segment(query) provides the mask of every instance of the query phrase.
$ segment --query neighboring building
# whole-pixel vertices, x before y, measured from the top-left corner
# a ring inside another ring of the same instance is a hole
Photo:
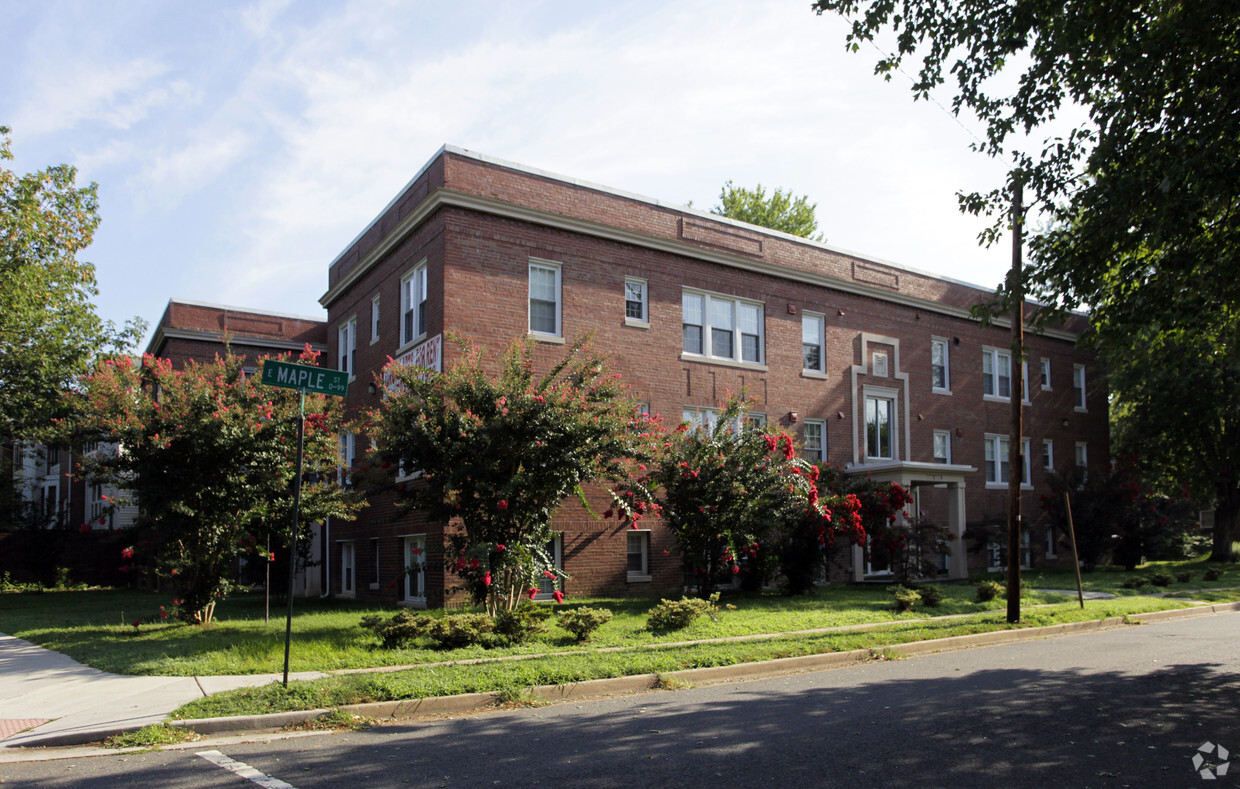
[[[331,264],[325,296],[332,358],[354,378],[345,406],[355,411],[380,405],[375,378],[390,356],[440,369],[459,354],[444,335],[455,331],[497,351],[517,335],[537,339],[540,362],[559,357],[567,341],[591,331],[644,404],[670,422],[710,420],[728,390],[754,396],[756,418],[793,433],[812,457],[879,480],[894,480],[914,489],[918,512],[951,529],[950,553],[940,560],[950,578],[1004,563],[1002,550],[967,551],[964,526],[1004,522],[1007,508],[1007,437],[1013,377],[1007,326],[982,327],[968,312],[989,291],[793,236],[508,163],[445,146]],[[1064,327],[1027,336],[1024,496],[1025,521],[1035,523],[1045,467],[1108,462],[1107,388],[1094,356],[1075,345],[1087,319],[1074,315]],[[442,524],[397,509],[390,495],[379,495],[355,522],[332,527],[329,562],[333,593],[433,606],[444,604],[454,580],[442,571]],[[571,500],[557,517],[555,554],[571,577],[565,590],[576,594],[669,592],[682,587],[682,569],[665,529],[631,532],[610,521],[597,521]],[[1037,526],[1025,534],[1024,563],[1055,560],[1058,537]],[[856,548],[841,575],[855,581],[884,574],[886,559]],[[342,439],[346,466],[367,447],[364,438]],[[424,570],[408,573],[424,555]]]

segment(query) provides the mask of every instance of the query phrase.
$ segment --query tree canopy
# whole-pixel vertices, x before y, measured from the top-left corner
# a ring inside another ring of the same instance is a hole
[[[919,99],[953,79],[953,111],[972,113],[985,129],[985,140],[973,146],[986,154],[1011,160],[1006,183],[989,192],[959,195],[962,209],[996,217],[982,240],[993,241],[1004,231],[1010,186],[1020,182],[1045,221],[1045,229],[1030,238],[1024,290],[1044,304],[1036,320],[1052,321],[1065,309],[1088,305],[1097,334],[1093,340],[1108,366],[1117,422],[1129,450],[1162,463],[1155,476],[1186,483],[1217,506],[1214,559],[1227,558],[1240,531],[1240,463],[1236,459],[1235,373],[1240,357],[1234,319],[1240,306],[1240,6],[1230,0],[1139,0],[1121,5],[1080,0],[818,0],[816,11],[836,11],[853,20],[847,43],[853,50],[883,34],[894,34],[894,51],[878,60],[876,71],[889,79],[906,59],[921,60],[912,91]],[[1036,133],[1081,110],[1084,118],[1038,143]],[[1010,285],[1000,286],[993,309],[1004,309]]]
[[[96,184],[76,187],[76,169],[66,164],[22,175],[0,165],[0,435],[10,438],[47,439],[55,432],[55,420],[66,417],[69,402],[60,396],[102,353],[123,351],[138,341],[145,327],[138,319],[119,330],[98,316],[92,300],[98,293],[93,265],[79,260],[77,255],[90,244],[99,222]],[[13,160],[8,128],[0,126],[0,162]]]
[[[822,234],[815,235],[818,225],[815,214],[816,204],[810,204],[806,196],[794,196],[791,191],[786,192],[778,188],[768,197],[761,183],[752,189],[736,186],[730,180],[721,188],[720,203],[711,209],[711,213],[818,241],[824,240]]]

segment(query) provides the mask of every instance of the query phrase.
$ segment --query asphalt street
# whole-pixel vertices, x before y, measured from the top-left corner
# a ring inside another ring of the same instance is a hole
[[[0,765],[0,779],[6,787],[297,787],[714,787],[751,786],[804,787],[1240,787],[1240,764],[1224,774],[1218,747],[1240,749],[1240,614],[1228,614],[862,665],[778,678],[541,707],[402,722],[359,732],[244,742],[198,742],[180,750]]]

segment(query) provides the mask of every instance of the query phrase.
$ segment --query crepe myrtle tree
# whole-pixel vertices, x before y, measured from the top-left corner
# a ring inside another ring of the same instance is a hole
[[[210,362],[187,362],[183,369],[174,369],[170,361],[147,355],[140,362],[128,357],[105,360],[82,383],[79,401],[82,433],[92,439],[115,443],[117,451],[88,454],[83,471],[89,479],[118,486],[139,507],[140,523],[154,530],[153,557],[135,557],[132,548],[126,548],[126,561],[141,561],[175,588],[177,613],[184,621],[210,624],[216,602],[231,590],[230,572],[237,558],[248,553],[273,558],[266,546],[286,543],[292,516],[300,392],[267,386],[242,371],[243,359],[227,350]],[[305,397],[304,474],[313,481],[303,484],[299,520],[304,530],[327,517],[352,519],[361,505],[356,496],[337,485],[338,436],[344,424],[340,399],[307,393]],[[317,354],[306,347],[299,362],[313,366]],[[287,546],[293,556],[297,546]]]
[[[566,578],[544,548],[553,537],[551,518],[567,497],[575,494],[587,508],[582,486],[594,482],[610,484],[627,478],[634,463],[649,455],[660,434],[655,423],[638,413],[617,373],[611,373],[603,357],[591,349],[587,338],[573,342],[562,357],[544,373],[536,370],[533,341],[516,339],[503,352],[496,372],[484,362],[484,350],[461,337],[448,336],[462,351],[460,359],[441,373],[425,368],[388,363],[383,406],[371,412],[366,429],[378,448],[369,464],[391,474],[398,468],[419,478],[401,486],[404,503],[458,527],[449,531],[446,549],[447,569],[461,579],[463,587],[491,614],[516,608],[525,598],[534,596],[543,578]]]
[[[701,596],[709,596],[720,580],[741,575],[754,586],[762,585],[783,562],[785,541],[806,545],[814,553],[838,539],[862,542],[865,534],[843,497],[822,494],[818,488],[819,468],[796,456],[792,438],[783,432],[768,432],[745,421],[749,403],[741,397],[731,396],[721,409],[713,425],[696,427],[684,422],[657,445],[657,459],[616,493],[617,514],[635,528],[642,518],[658,514],[673,534],[689,580]]]

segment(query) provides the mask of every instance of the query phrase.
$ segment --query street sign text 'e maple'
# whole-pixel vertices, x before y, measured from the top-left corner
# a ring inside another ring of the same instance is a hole
[[[265,384],[342,397],[346,395],[349,375],[345,372],[273,360],[264,360],[261,380]]]

